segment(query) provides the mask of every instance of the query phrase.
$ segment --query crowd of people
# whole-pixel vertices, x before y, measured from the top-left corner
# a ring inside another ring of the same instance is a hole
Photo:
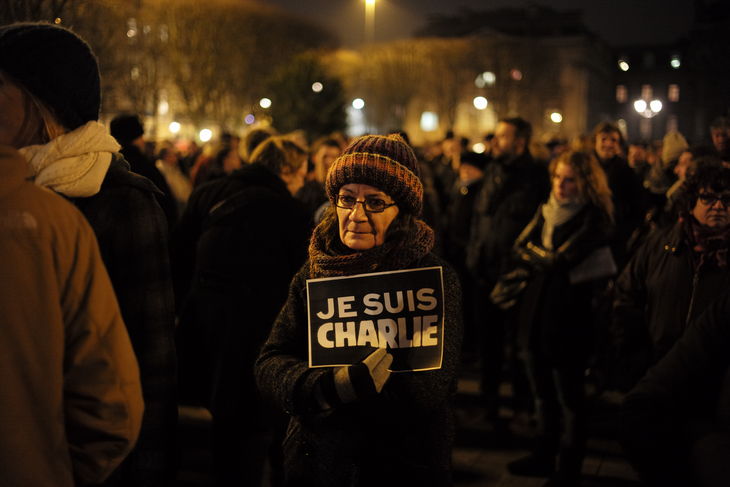
[[[0,163],[6,174],[0,181],[0,312],[4,316],[0,332],[0,485],[174,486],[179,455],[176,428],[179,404],[203,406],[212,414],[211,448],[215,485],[261,485],[268,464],[270,484],[279,486],[452,485],[451,457],[455,436],[454,399],[460,374],[467,369],[478,373],[484,418],[499,431],[509,431],[499,385],[511,381],[515,414],[534,419],[534,443],[528,455],[507,465],[510,474],[547,478],[547,486],[580,486],[591,409],[585,385],[624,394],[618,436],[627,458],[647,486],[721,486],[730,480],[729,354],[725,353],[730,331],[728,252],[730,245],[730,119],[721,116],[711,124],[710,145],[690,145],[680,133],[670,131],[660,142],[627,142],[616,124],[601,122],[589,137],[537,143],[529,122],[519,117],[501,118],[476,153],[469,140],[452,133],[427,147],[413,147],[405,132],[355,137],[333,134],[310,142],[300,134],[280,134],[271,126],[224,134],[218,144],[204,147],[172,141],[147,142],[142,120],[135,114],[119,114],[106,126],[99,122],[101,90],[97,59],[88,44],[71,31],[51,24],[23,23],[0,27]],[[443,290],[440,365],[429,370],[393,371],[394,348],[379,330],[375,347],[351,363],[311,367],[309,282],[425,268],[440,268]]]

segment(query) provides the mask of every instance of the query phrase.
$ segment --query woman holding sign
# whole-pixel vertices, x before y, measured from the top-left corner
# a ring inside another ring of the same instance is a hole
[[[514,248],[520,261],[530,274],[518,311],[518,341],[534,394],[539,434],[532,454],[507,465],[510,472],[517,475],[552,476],[550,485],[573,486],[578,484],[586,443],[586,407],[584,397],[584,373],[592,342],[591,305],[596,283],[617,272],[607,244],[613,220],[613,206],[604,171],[594,157],[578,152],[564,154],[552,162],[549,168],[552,184],[551,194],[518,238]]]
[[[446,263],[431,253],[435,233],[418,217],[422,210],[423,192],[416,155],[399,135],[357,137],[333,164],[327,176],[326,189],[332,205],[315,230],[309,248],[309,260],[292,281],[287,302],[278,317],[255,365],[258,387],[292,416],[283,446],[286,485],[341,486],[397,484],[410,485],[450,485],[450,457],[454,431],[452,405],[461,340],[461,296],[458,278]],[[436,270],[438,285],[425,284],[415,276]],[[421,365],[414,357],[436,351],[436,361]]]

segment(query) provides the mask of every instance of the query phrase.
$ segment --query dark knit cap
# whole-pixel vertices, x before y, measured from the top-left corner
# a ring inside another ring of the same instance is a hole
[[[127,114],[123,114],[115,117],[110,123],[110,134],[123,146],[127,145],[144,134],[144,127],[137,115]]]
[[[417,158],[411,148],[399,134],[392,134],[387,136],[371,135],[356,138],[333,163],[327,175],[326,188],[329,197],[333,202],[341,186],[353,183],[370,185],[384,192],[394,199],[400,210],[418,216],[422,210],[423,186],[419,178],[420,174]]]
[[[101,100],[99,71],[96,57],[88,44],[70,30],[52,24],[23,22],[0,27],[0,70],[19,83],[48,107],[66,129],[72,130],[92,120],[98,120]]]

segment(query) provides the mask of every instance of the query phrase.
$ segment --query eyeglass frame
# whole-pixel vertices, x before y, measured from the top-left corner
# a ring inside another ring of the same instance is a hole
[[[730,193],[726,192],[719,194],[712,192],[706,192],[704,193],[698,193],[697,198],[705,205],[709,207],[713,206],[716,202],[720,201],[722,205],[726,208],[730,208]]]
[[[342,206],[339,204],[342,197],[354,198],[354,196],[337,194],[335,197],[335,207],[352,211],[355,209],[358,203],[363,206],[363,210],[367,213],[382,213],[387,209],[393,206],[398,206],[395,202],[388,204],[381,209],[377,210],[368,209],[368,199],[378,199],[382,201],[382,198],[367,198],[363,201],[357,200],[356,198],[351,207],[346,206]]]

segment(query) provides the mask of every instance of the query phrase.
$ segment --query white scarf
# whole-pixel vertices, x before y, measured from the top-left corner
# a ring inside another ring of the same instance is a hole
[[[552,192],[551,193],[547,203],[543,204],[541,209],[544,222],[541,235],[543,247],[549,250],[553,249],[552,237],[553,237],[554,228],[568,221],[580,211],[585,204],[582,198],[578,198],[561,203],[557,200]]]
[[[31,169],[30,177],[37,185],[49,188],[68,197],[88,197],[98,193],[112,160],[112,153],[119,151],[120,146],[110,134],[105,126],[95,121],[91,121],[76,129],[57,137],[46,144],[23,147],[18,150],[29,162]]]

